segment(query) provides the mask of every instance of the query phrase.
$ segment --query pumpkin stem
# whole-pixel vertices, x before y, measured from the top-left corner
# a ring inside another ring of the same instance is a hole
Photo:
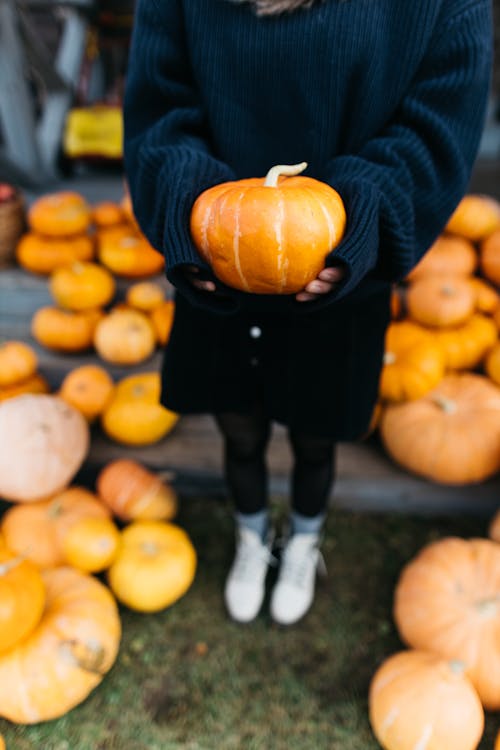
[[[158,552],[158,547],[154,542],[150,541],[144,541],[141,545],[141,549],[146,555],[153,556],[157,554]]]
[[[265,187],[277,187],[280,175],[291,176],[295,176],[301,173],[307,166],[307,162],[303,162],[295,165],[276,165],[269,170],[266,176],[264,184]]]
[[[449,662],[450,670],[455,674],[460,675],[464,673],[465,669],[465,665],[463,661],[457,660],[452,660]]]
[[[451,399],[445,397],[440,395],[436,395],[432,399],[436,405],[440,408],[447,414],[452,414],[456,412],[457,408],[456,402]]]
[[[395,353],[388,351],[384,354],[383,360],[383,364],[386,365],[393,365],[397,361],[397,357]]]
[[[487,617],[490,616],[496,616],[498,612],[499,602],[499,596],[484,599],[477,602],[476,606],[480,613],[481,614]]]
[[[47,516],[51,519],[58,517],[61,513],[62,509],[62,505],[60,499],[55,499],[50,505],[47,510]]]

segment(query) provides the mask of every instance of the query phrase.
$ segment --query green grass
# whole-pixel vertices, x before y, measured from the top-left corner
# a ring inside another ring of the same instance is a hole
[[[428,541],[452,534],[466,537],[486,534],[486,520],[474,518],[431,519],[331,512],[323,547],[329,576],[319,584],[315,604],[303,622],[289,629],[277,628],[265,612],[251,625],[241,627],[227,620],[220,593],[233,548],[231,509],[226,501],[216,498],[185,499],[178,522],[188,530],[199,554],[197,577],[188,594],[172,607],[157,615],[143,615],[123,609],[123,639],[118,662],[88,699],[59,720],[31,726],[16,726],[0,720],[9,750],[375,750],[379,747],[372,735],[367,718],[367,690],[372,673],[383,658],[401,647],[391,619],[392,591],[402,565]],[[490,714],[481,750],[491,750],[500,716]],[[279,521],[281,506],[277,503],[273,509]]]

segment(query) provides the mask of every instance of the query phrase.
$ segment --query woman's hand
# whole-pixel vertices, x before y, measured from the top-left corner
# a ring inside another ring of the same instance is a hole
[[[302,302],[312,301],[317,299],[322,295],[326,294],[332,291],[345,275],[344,269],[339,266],[323,268],[317,278],[312,281],[300,292],[295,297],[297,301]]]

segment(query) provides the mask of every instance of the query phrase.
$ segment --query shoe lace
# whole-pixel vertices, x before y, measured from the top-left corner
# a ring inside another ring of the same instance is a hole
[[[308,579],[311,574],[311,568],[318,571],[321,575],[325,576],[327,572],[325,561],[323,556],[317,545],[312,545],[304,546],[301,550],[293,541],[284,547],[282,558],[280,573],[280,577],[288,582],[295,587],[302,588],[308,586]]]
[[[263,544],[258,546],[249,544],[240,544],[237,551],[234,562],[233,573],[234,578],[241,581],[252,581],[259,572],[263,565],[275,566],[278,562],[271,552],[270,548]]]

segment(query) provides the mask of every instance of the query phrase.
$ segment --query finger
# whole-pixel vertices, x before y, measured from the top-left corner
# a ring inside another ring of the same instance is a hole
[[[331,291],[334,284],[316,279],[306,285],[304,291],[315,294],[325,294]]]
[[[187,273],[198,274],[200,270],[199,267],[192,265],[187,265],[185,268]]]
[[[200,290],[205,291],[213,292],[216,288],[214,282],[210,281],[205,281],[194,279],[191,282],[194,287]]]
[[[299,302],[307,302],[315,300],[319,298],[319,295],[312,294],[304,292],[300,293],[296,295],[296,300]]]
[[[318,275],[318,278],[324,281],[331,282],[335,282],[339,281],[344,277],[345,273],[344,269],[337,267],[331,267],[322,269]]]

